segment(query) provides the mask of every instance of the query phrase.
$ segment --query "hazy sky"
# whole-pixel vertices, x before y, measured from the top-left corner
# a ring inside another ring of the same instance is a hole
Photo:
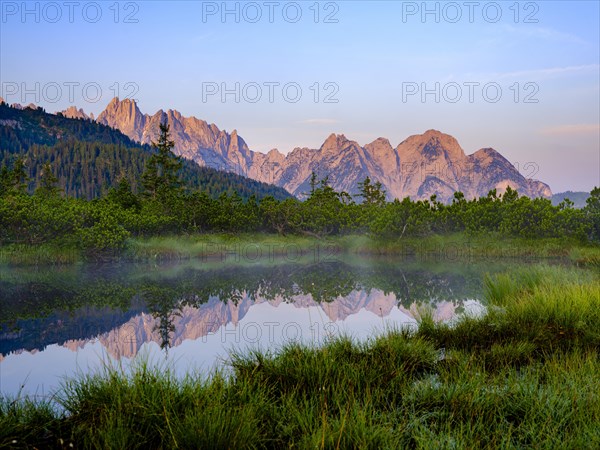
[[[126,2],[34,2],[2,1],[0,24],[0,94],[10,103],[38,103],[51,113],[73,105],[98,115],[114,95],[136,98],[142,111],[151,114],[160,109],[177,109],[186,116],[194,115],[229,131],[235,128],[253,150],[266,152],[274,147],[285,153],[298,146],[318,148],[331,132],[342,133],[363,145],[383,135],[395,146],[407,137],[433,128],[455,136],[467,154],[485,146],[496,148],[525,174],[549,183],[553,191],[588,190],[600,183],[600,13],[598,1],[570,2],[347,2],[174,2],[152,1]]]

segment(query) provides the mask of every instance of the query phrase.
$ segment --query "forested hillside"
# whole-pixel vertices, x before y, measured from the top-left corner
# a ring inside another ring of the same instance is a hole
[[[31,194],[39,187],[43,165],[49,162],[52,171],[58,179],[58,186],[67,197],[93,199],[103,196],[122,179],[128,180],[134,192],[139,192],[139,181],[145,166],[152,153],[151,146],[137,144],[119,131],[86,119],[71,119],[47,113],[41,108],[34,109],[26,108],[21,110],[2,103],[0,107],[0,166],[11,167],[18,157],[23,157],[29,181],[27,188]],[[258,182],[235,174],[198,166],[195,162],[184,159],[180,175],[185,187],[204,191],[214,198],[223,193],[232,194],[236,191],[244,200],[254,194],[258,198],[269,196],[279,199],[291,197],[284,189],[265,183]]]

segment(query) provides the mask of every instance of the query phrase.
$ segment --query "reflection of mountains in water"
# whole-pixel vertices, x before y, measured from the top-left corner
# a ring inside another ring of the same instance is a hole
[[[84,307],[73,312],[58,311],[45,318],[33,319],[17,324],[20,329],[13,331],[6,330],[0,333],[0,357],[9,353],[23,351],[21,350],[36,351],[43,350],[46,346],[54,344],[61,345],[70,340],[79,339],[83,336],[96,336],[118,327],[140,314],[145,308],[133,305],[128,311],[120,311],[109,307],[103,308]]]
[[[244,293],[241,300],[237,303],[232,301],[222,302],[217,297],[198,307],[184,306],[172,316],[174,331],[171,335],[170,346],[177,346],[186,340],[195,340],[217,332],[221,328],[229,324],[238,325],[253,306],[269,302],[272,307],[279,307],[284,301],[282,296],[270,301],[258,296],[254,301]],[[316,303],[310,295],[299,295],[294,297],[291,304],[300,310],[312,307],[320,308],[328,320],[332,322],[343,321],[347,318],[364,310],[381,317],[386,317],[399,304],[394,294],[386,294],[380,290],[374,289],[368,293],[362,290],[355,290],[345,297],[339,298],[327,303]],[[149,313],[140,313],[119,327],[96,338],[113,358],[130,357],[135,356],[143,344],[150,342],[161,343],[160,326],[159,320]],[[445,301],[433,305],[433,320],[448,320],[454,316],[458,305],[452,302]],[[93,340],[74,340],[65,342],[64,346],[75,351]],[[416,317],[418,305],[414,304],[409,310],[399,305],[400,310],[410,317]]]
[[[96,338],[115,356],[135,355],[144,342],[165,342],[165,330],[160,328],[161,323],[172,326],[167,333],[169,345],[179,345],[184,339],[197,339],[228,324],[236,325],[248,312],[253,305],[268,303],[275,308],[285,301],[299,308],[318,307],[324,312],[324,320],[341,321],[364,309],[378,316],[386,317],[396,305],[411,315],[416,303],[435,303],[435,315],[444,318],[455,309],[453,302],[480,297],[482,274],[471,266],[464,272],[453,270],[432,272],[420,267],[400,270],[397,264],[374,264],[358,267],[337,262],[328,264],[231,267],[209,270],[185,266],[142,268],[134,266],[107,271],[108,275],[95,272],[96,278],[90,277],[89,271],[75,277],[71,274],[68,283],[46,276],[43,282],[49,289],[41,290],[39,282],[32,285],[31,281],[4,285],[4,295],[0,296],[0,307],[7,313],[0,321],[0,353],[5,354],[21,350],[37,350],[51,344],[60,344],[73,350]],[[36,308],[23,307],[34,303]]]

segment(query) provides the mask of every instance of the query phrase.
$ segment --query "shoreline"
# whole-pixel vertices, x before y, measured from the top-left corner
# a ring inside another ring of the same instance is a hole
[[[289,262],[299,262],[312,259],[315,263],[339,259],[345,255],[360,256],[387,256],[405,259],[416,258],[426,261],[469,262],[503,259],[553,259],[569,261],[577,265],[600,265],[600,245],[591,244],[557,238],[530,239],[526,238],[507,238],[497,235],[468,235],[459,233],[448,235],[433,235],[420,238],[384,239],[360,235],[336,236],[322,239],[292,235],[283,236],[274,234],[234,234],[214,234],[180,235],[129,239],[124,249],[117,252],[89,254],[74,245],[62,245],[51,243],[37,245],[12,244],[0,247],[0,264],[12,266],[67,265],[88,262],[134,262],[196,260],[207,262],[241,262],[272,261],[281,258]]]

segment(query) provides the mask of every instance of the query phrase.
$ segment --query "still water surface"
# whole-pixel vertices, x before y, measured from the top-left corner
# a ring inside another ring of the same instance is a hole
[[[317,345],[328,338],[349,335],[357,339],[367,339],[387,329],[414,326],[420,314],[429,311],[437,321],[451,321],[463,314],[479,314],[482,310],[484,274],[508,268],[502,265],[484,264],[431,263],[389,259],[363,259],[352,262],[331,261],[314,264],[292,264],[281,261],[232,266],[227,264],[193,262],[157,265],[117,264],[35,269],[0,268],[0,393],[13,397],[18,394],[44,396],[51,394],[66,377],[97,371],[107,364],[118,365],[126,369],[141,357],[153,363],[168,363],[179,376],[196,370],[206,373],[216,367],[225,367],[229,351],[255,349],[277,351],[283,344],[299,341]]]

